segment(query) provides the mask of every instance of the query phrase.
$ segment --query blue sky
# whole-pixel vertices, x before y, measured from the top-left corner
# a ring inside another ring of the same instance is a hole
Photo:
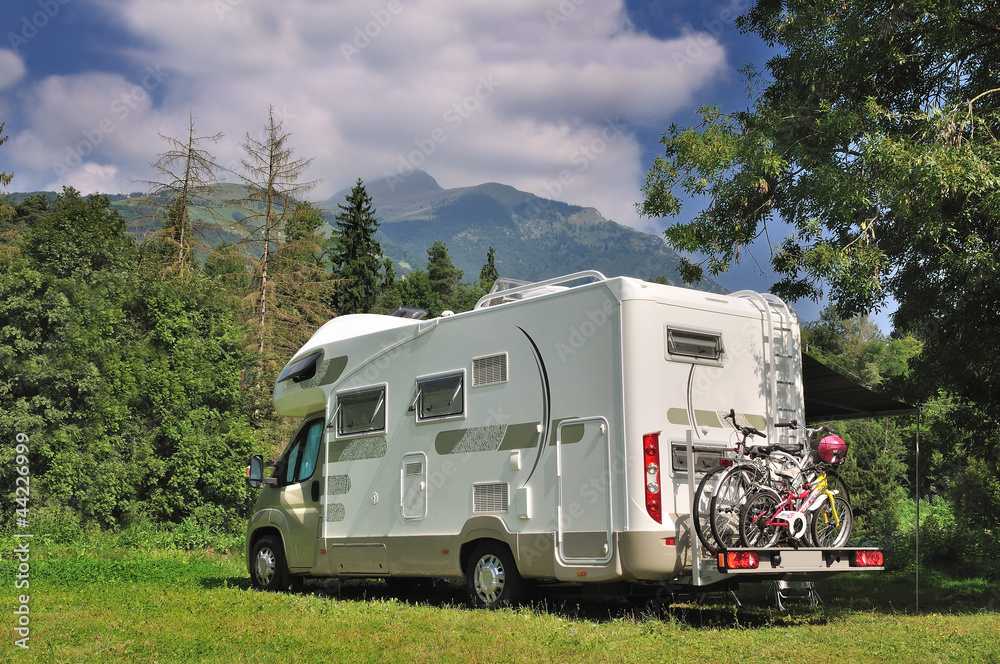
[[[422,168],[447,188],[497,181],[549,198],[596,208],[609,218],[656,234],[669,222],[640,218],[634,209],[648,165],[659,150],[658,139],[669,123],[690,124],[699,105],[711,104],[744,109],[748,103],[739,69],[748,61],[762,66],[769,54],[756,37],[740,35],[732,20],[748,7],[746,0],[663,1],[639,0],[170,0],[6,0],[0,7],[0,117],[11,140],[0,151],[0,171],[15,172],[11,191],[56,190],[68,184],[84,192],[125,193],[147,188],[135,182],[153,177],[150,165],[167,146],[160,136],[185,137],[190,113],[200,135],[225,134],[211,149],[221,164],[237,169],[247,132],[258,137],[271,104],[289,132],[296,156],[315,159],[304,177],[321,181],[309,197],[321,201],[360,178],[370,180]],[[765,247],[722,281],[731,288],[768,288]]]

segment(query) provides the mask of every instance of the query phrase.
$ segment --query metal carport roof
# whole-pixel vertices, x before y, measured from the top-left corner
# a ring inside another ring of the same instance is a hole
[[[828,367],[806,353],[802,353],[802,364],[805,406],[805,415],[807,422],[893,416],[916,413],[917,409],[910,405],[879,394]]]

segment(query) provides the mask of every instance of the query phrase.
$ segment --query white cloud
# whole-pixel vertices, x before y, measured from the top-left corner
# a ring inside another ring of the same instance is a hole
[[[23,77],[26,72],[25,66],[21,58],[13,52],[5,49],[0,49],[0,90],[6,89],[17,83]]]
[[[56,163],[79,162],[67,181],[129,191],[128,177],[143,179],[163,146],[156,133],[183,136],[190,111],[201,134],[227,133],[214,150],[221,162],[235,165],[241,157],[239,143],[247,131],[257,133],[264,124],[269,103],[277,108],[299,157],[316,157],[306,177],[324,179],[313,196],[323,199],[361,176],[368,180],[411,166],[421,166],[448,188],[498,180],[543,196],[595,207],[618,222],[642,225],[633,208],[643,176],[642,149],[627,128],[610,131],[607,126],[663,126],[705,86],[725,74],[725,51],[709,34],[690,33],[673,40],[659,40],[630,27],[621,2],[508,0],[504,2],[458,0],[288,1],[280,4],[232,0],[94,0],[130,37],[128,55],[135,66],[128,72],[90,73],[44,79],[22,94],[28,124],[16,137],[20,181],[53,182]],[[145,72],[159,72],[156,85],[121,119],[112,104],[144,86]],[[87,155],[81,149],[107,117],[114,126]]]

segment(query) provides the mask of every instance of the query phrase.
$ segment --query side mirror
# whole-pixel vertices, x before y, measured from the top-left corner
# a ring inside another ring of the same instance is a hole
[[[250,457],[246,469],[246,481],[248,486],[252,488],[259,488],[263,485],[272,485],[276,484],[276,478],[263,478],[263,471],[265,464],[261,455],[255,455]]]

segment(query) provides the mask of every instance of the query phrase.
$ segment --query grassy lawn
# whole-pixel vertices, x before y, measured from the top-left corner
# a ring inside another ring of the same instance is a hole
[[[251,591],[241,557],[171,551],[70,551],[32,552],[30,590],[14,590],[15,564],[4,559],[6,621],[0,661],[49,662],[127,661],[150,662],[212,661],[351,662],[608,662],[761,661],[794,662],[1000,662],[1000,592],[982,579],[961,581],[927,573],[922,576],[921,614],[913,613],[913,577],[873,574],[827,579],[817,585],[825,603],[815,612],[802,603],[783,613],[772,608],[761,585],[745,585],[739,593],[743,608],[720,596],[701,603],[681,597],[661,620],[648,620],[622,600],[552,591],[525,608],[492,612],[468,610],[461,605],[465,591],[457,584],[443,584],[420,591],[399,592],[380,582],[308,583],[303,594],[273,594]],[[30,650],[15,647],[16,598],[26,591],[30,596]]]

